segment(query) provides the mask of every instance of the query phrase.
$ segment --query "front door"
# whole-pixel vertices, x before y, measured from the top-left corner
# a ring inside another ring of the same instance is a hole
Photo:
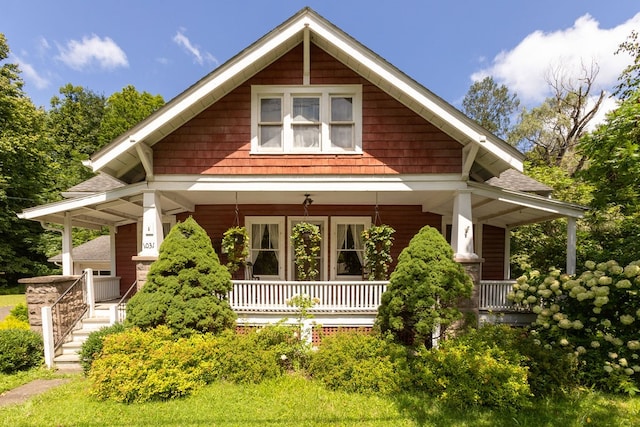
[[[320,235],[322,236],[320,253],[317,258],[317,267],[319,274],[315,280],[327,280],[328,275],[327,272],[327,258],[328,236],[326,231],[327,229],[327,217],[288,217],[288,235],[292,236],[293,227],[297,224],[303,222],[307,222],[318,226],[320,230]],[[290,238],[287,243],[288,247],[288,278],[291,280],[296,280],[296,271],[294,263],[294,253],[293,246]]]

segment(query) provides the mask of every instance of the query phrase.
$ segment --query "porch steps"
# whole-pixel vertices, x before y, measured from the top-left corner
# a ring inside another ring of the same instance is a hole
[[[54,366],[58,371],[69,372],[75,372],[82,371],[79,352],[81,351],[82,344],[87,340],[89,334],[102,328],[110,325],[109,308],[111,304],[97,304],[94,317],[90,318],[83,318],[71,333],[66,342],[61,345],[54,360]]]

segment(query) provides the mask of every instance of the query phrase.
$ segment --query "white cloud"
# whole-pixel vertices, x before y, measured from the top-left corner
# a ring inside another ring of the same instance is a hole
[[[184,33],[184,29],[179,29],[173,39],[176,44],[180,46],[187,52],[193,56],[195,62],[200,65],[202,65],[206,62],[218,65],[218,61],[210,52],[201,52],[200,48],[196,45],[192,44],[188,37]]]
[[[578,76],[583,65],[589,68],[593,62],[599,67],[595,90],[609,90],[617,84],[617,79],[624,67],[631,62],[627,54],[614,54],[622,42],[626,40],[632,29],[640,28],[640,12],[627,21],[611,29],[602,29],[594,18],[587,14],[577,19],[572,27],[548,33],[537,31],[530,34],[513,49],[499,53],[487,68],[482,69],[471,76],[473,82],[491,75],[498,84],[504,84],[521,99],[524,104],[538,104],[551,94],[545,77],[552,68],[561,67],[570,76]]]
[[[109,37],[101,38],[95,34],[90,37],[83,37],[82,41],[72,40],[67,43],[66,47],[58,47],[60,54],[56,57],[72,69],[79,70],[83,70],[95,64],[102,69],[113,69],[119,67],[128,67],[128,62],[127,57],[123,50]]]
[[[18,64],[23,76],[24,76],[24,81],[28,83],[32,83],[37,89],[46,89],[50,84],[50,80],[40,75],[31,64],[28,63],[16,56],[14,56],[16,64]]]

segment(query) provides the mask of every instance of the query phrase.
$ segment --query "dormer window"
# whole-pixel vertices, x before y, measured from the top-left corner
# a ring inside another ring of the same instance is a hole
[[[362,89],[360,85],[348,85],[344,86],[252,86],[252,136],[251,153],[256,154],[324,153],[343,154],[358,154],[362,152],[362,106],[361,97]]]

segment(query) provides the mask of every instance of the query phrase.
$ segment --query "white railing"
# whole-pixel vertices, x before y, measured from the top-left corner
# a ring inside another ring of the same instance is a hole
[[[94,297],[96,302],[115,300],[120,298],[120,277],[108,276],[93,276],[94,286]]]
[[[507,294],[510,292],[515,281],[511,280],[501,280],[490,281],[484,280],[480,282],[479,293],[479,309],[489,311],[523,311],[507,300]]]
[[[292,297],[304,294],[316,302],[309,311],[326,312],[375,312],[380,304],[382,295],[388,283],[387,281],[286,281],[247,280],[233,280],[233,289],[229,294],[229,300],[232,308],[239,312],[292,312],[299,309],[288,304]]]

